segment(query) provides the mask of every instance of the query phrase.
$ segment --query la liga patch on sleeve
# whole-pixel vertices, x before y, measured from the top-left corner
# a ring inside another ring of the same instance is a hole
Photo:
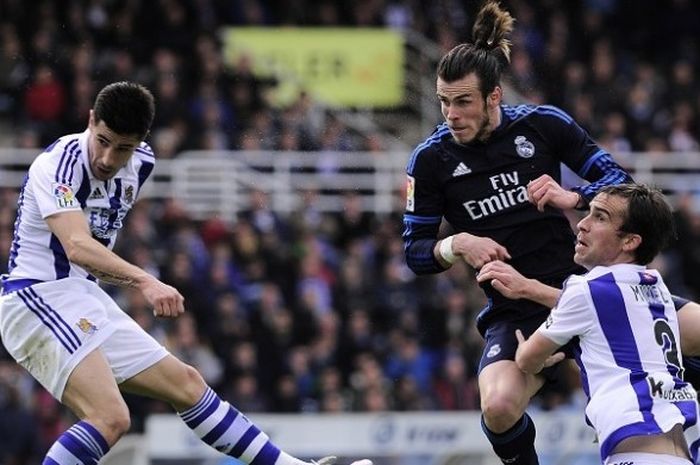
[[[406,210],[410,212],[414,212],[415,208],[415,178],[407,174],[406,193]]]
[[[52,183],[52,192],[57,204],[58,208],[73,208],[79,205],[72,189],[69,185],[61,183]]]

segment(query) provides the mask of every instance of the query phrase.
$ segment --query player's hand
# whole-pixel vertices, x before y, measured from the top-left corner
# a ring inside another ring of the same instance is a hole
[[[529,201],[536,206],[539,211],[543,211],[547,205],[563,210],[572,209],[576,207],[580,199],[578,193],[567,190],[563,188],[549,175],[543,175],[528,183],[527,188],[527,192]]]
[[[153,278],[141,286],[141,290],[148,303],[153,307],[153,312],[154,316],[175,318],[184,313],[184,297],[173,287]]]
[[[511,265],[507,264],[500,260],[495,260],[483,265],[476,276],[478,283],[490,282],[491,286],[505,297],[512,299],[528,298],[528,292],[531,288],[531,280],[527,278],[514,269]]]
[[[506,248],[489,238],[475,236],[467,233],[459,233],[454,236],[452,246],[453,252],[457,255],[462,257],[468,264],[476,269],[480,269],[486,263],[496,260],[506,260],[511,258]]]
[[[562,361],[565,359],[565,354],[562,352],[557,352],[547,357],[548,358],[544,361],[544,365],[543,368],[547,368],[553,366]]]

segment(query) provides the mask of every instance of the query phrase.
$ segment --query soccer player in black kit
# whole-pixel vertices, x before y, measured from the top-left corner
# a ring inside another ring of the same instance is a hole
[[[507,38],[512,29],[513,18],[494,1],[488,0],[481,9],[473,28],[473,43],[458,45],[441,58],[437,72],[437,92],[445,122],[414,150],[407,167],[407,200],[404,222],[405,253],[408,266],[417,274],[440,273],[461,259],[477,270],[493,260],[504,260],[525,276],[559,288],[568,275],[584,271],[573,262],[574,234],[561,210],[585,207],[600,188],[606,185],[632,182],[630,176],[565,112],[553,106],[502,105],[501,74],[509,59],[510,43]],[[481,283],[489,304],[478,316],[477,325],[486,342],[479,369],[479,381],[483,430],[503,464],[538,464],[534,447],[535,427],[525,410],[531,398],[552,374],[552,368],[537,376],[524,374],[513,361],[517,345],[515,328],[529,336],[545,319],[550,309],[535,302],[510,300],[485,283]],[[590,183],[571,190],[563,189],[559,183],[561,162]],[[443,216],[457,233],[437,241],[439,227]]]

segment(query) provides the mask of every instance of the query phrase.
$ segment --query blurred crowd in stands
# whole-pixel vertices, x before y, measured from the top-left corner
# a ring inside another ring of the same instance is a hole
[[[255,77],[249,56],[227,64],[217,32],[222,26],[275,25],[379,27],[413,30],[436,42],[443,51],[466,39],[478,0],[442,0],[429,2],[386,0],[267,0],[44,0],[40,1],[0,0],[0,117],[12,122],[18,130],[15,145],[45,145],[61,134],[82,129],[95,92],[105,83],[120,79],[133,79],[151,86],[158,100],[157,118],[151,140],[161,157],[171,157],[185,149],[364,150],[377,142],[376,134],[356,134],[318,109],[305,92],[285,108],[275,108],[269,99],[276,80]],[[696,26],[700,18],[700,5],[690,0],[569,0],[503,1],[516,18],[510,82],[528,102],[559,104],[612,151],[697,151],[700,138],[700,96],[696,76],[699,64]]]
[[[284,218],[269,209],[265,192],[253,192],[250,205],[232,225],[214,219],[196,223],[176,201],[142,201],[133,209],[116,248],[124,257],[174,285],[185,295],[189,312],[174,322],[155,320],[139,293],[109,288],[132,316],[181,359],[194,365],[224,397],[245,412],[312,412],[479,409],[475,378],[482,342],[472,322],[485,303],[470,270],[460,265],[438,276],[417,278],[404,264],[400,212],[380,217],[361,211],[354,193],[348,193],[341,214],[321,213],[310,202],[293,215]],[[95,94],[105,83],[126,78],[150,85],[157,98],[157,118],[149,140],[160,158],[170,158],[187,149],[382,150],[381,136],[354,133],[323,110],[304,93],[289,107],[277,108],[268,97],[276,82],[254,77],[250,59],[225,64],[216,30],[225,25],[371,26],[415,30],[437,43],[443,51],[464,40],[479,2],[368,0],[355,1],[295,0],[62,0],[46,1],[0,0],[0,121],[14,129],[12,147],[41,148],[63,133],[82,131]],[[690,1],[609,0],[537,1],[503,1],[517,19],[510,82],[529,102],[559,104],[611,151],[698,151],[700,136],[700,92],[697,84],[700,4]],[[72,422],[61,407],[0,349],[0,464],[22,464],[44,449]],[[689,194],[679,205],[680,242],[659,261],[676,292],[697,299],[700,293],[700,201]],[[540,396],[540,408],[581,407],[575,371]],[[6,269],[17,191],[0,190],[0,270]],[[137,431],[148,413],[171,410],[157,402],[128,397]]]

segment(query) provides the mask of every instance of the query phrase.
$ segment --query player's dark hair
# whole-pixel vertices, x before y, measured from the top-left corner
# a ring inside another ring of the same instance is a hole
[[[510,50],[511,42],[508,38],[513,28],[514,18],[506,11],[502,9],[496,0],[487,0],[480,9],[472,30],[472,43],[465,43],[456,46],[441,58],[437,68],[437,76],[448,83],[461,79],[473,71],[480,80],[480,90],[485,99],[500,82],[503,69],[510,61]]]
[[[635,260],[637,264],[645,265],[651,262],[658,253],[676,237],[673,214],[661,191],[655,188],[639,184],[622,184],[605,187],[598,192],[625,198],[628,200],[627,212],[620,230],[621,232],[641,235],[642,241],[640,245],[635,251]]]
[[[103,121],[110,130],[119,135],[138,135],[140,139],[144,139],[149,131],[155,115],[155,107],[153,94],[145,87],[136,83],[123,81],[113,83],[106,86],[98,93],[93,108],[95,123]]]

